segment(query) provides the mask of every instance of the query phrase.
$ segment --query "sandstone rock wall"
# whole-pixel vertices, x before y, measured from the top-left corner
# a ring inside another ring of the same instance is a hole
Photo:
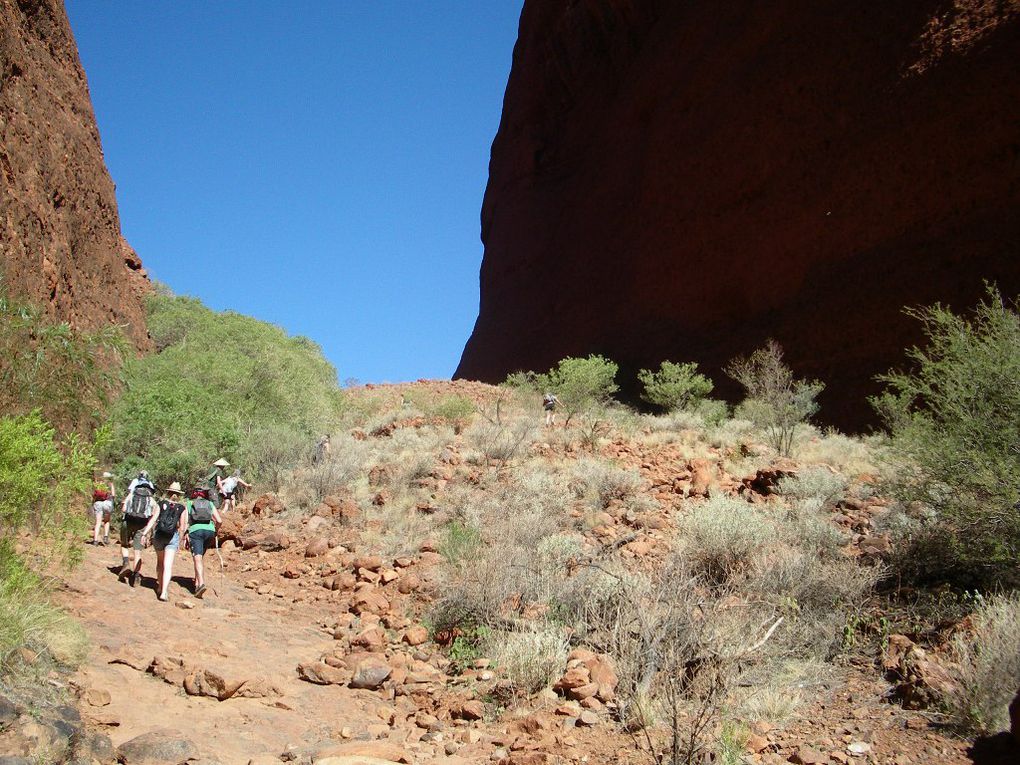
[[[832,422],[851,427],[866,423],[873,375],[903,361],[902,348],[919,340],[916,323],[901,314],[902,306],[942,301],[962,310],[981,296],[986,278],[1016,296],[1020,284],[1020,0],[905,0],[889,3],[626,0],[526,0],[482,211],[481,310],[456,376],[494,381],[517,369],[543,369],[567,355],[602,351],[631,370],[667,359],[700,361],[730,395],[719,369],[729,359],[775,336],[798,372],[827,381],[822,408]]]
[[[149,284],[139,258],[121,236],[114,186],[107,171],[85,76],[62,0],[0,0],[0,268],[9,292],[45,306],[52,316],[87,329],[113,322],[124,326],[130,338],[143,348],[147,341],[142,301]]]

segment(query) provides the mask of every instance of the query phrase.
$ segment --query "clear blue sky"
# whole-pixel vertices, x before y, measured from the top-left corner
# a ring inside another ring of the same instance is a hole
[[[522,0],[175,0],[171,2],[67,0],[68,11],[88,78],[110,173],[115,181],[123,231],[153,277],[220,310],[228,308],[272,322],[320,343],[342,380],[395,381],[451,375],[476,317],[480,260],[479,217],[491,142],[497,129]]]

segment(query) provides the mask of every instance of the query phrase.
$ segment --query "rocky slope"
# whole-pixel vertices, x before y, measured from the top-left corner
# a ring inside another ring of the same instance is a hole
[[[526,0],[482,213],[481,311],[456,376],[494,381],[517,369],[544,369],[563,356],[601,351],[631,369],[669,359],[700,361],[716,378],[725,361],[773,336],[785,346],[795,370],[828,382],[822,410],[839,425],[858,426],[869,417],[864,395],[873,390],[872,375],[902,361],[903,346],[918,340],[917,324],[902,315],[901,307],[941,301],[962,309],[980,297],[985,279],[997,281],[1006,293],[1020,293],[1020,145],[1017,140],[1020,117],[1020,2],[918,0],[880,4],[814,3],[677,3],[664,0],[592,0],[549,2]]]
[[[83,328],[94,328],[111,322],[124,325],[130,338],[139,346],[147,343],[142,298],[149,285],[140,260],[121,235],[114,187],[104,163],[103,153],[86,80],[62,0],[0,0],[0,246],[3,281],[12,292],[45,306],[50,315]]]

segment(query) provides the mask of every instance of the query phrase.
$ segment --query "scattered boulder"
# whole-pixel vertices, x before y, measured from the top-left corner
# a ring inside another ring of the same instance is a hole
[[[375,690],[381,687],[386,680],[390,677],[392,670],[385,662],[377,658],[369,658],[361,661],[355,666],[353,676],[349,684],[351,688]]]
[[[322,662],[307,662],[299,665],[297,669],[300,678],[308,682],[321,685],[341,685],[346,683],[348,678],[348,673],[338,668],[334,667]]]
[[[307,558],[318,557],[326,554],[330,550],[328,539],[321,537],[317,537],[309,542],[305,548],[304,555]]]
[[[263,550],[267,552],[273,552],[285,550],[290,547],[291,541],[288,535],[282,532],[270,532],[257,541],[257,545]]]
[[[158,729],[133,738],[118,747],[117,754],[119,761],[124,765],[178,765],[183,762],[198,757],[198,750],[195,744],[178,731],[171,729]]]
[[[420,625],[415,625],[408,628],[404,633],[401,641],[410,646],[417,646],[425,643],[428,639],[428,630],[424,627]]]
[[[268,493],[262,495],[256,499],[252,507],[252,514],[257,516],[266,517],[278,514],[286,510],[285,504],[273,493]]]
[[[187,694],[194,696],[204,696],[215,698],[220,701],[224,701],[234,696],[246,682],[242,680],[228,680],[218,673],[208,669],[203,669],[186,677],[183,685]]]
[[[451,710],[451,716],[455,719],[469,720],[470,721],[483,719],[485,714],[485,708],[483,702],[476,699],[459,702]]]

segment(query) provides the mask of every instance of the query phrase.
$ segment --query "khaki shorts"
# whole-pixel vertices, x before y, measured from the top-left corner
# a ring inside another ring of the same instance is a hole
[[[92,508],[93,514],[97,517],[102,517],[103,521],[107,522],[110,520],[113,509],[113,503],[110,499],[103,501],[98,501],[94,502]]]
[[[135,550],[142,550],[142,532],[147,524],[146,519],[137,519],[125,516],[121,523],[120,532],[120,541],[121,547],[126,548],[131,547]]]

